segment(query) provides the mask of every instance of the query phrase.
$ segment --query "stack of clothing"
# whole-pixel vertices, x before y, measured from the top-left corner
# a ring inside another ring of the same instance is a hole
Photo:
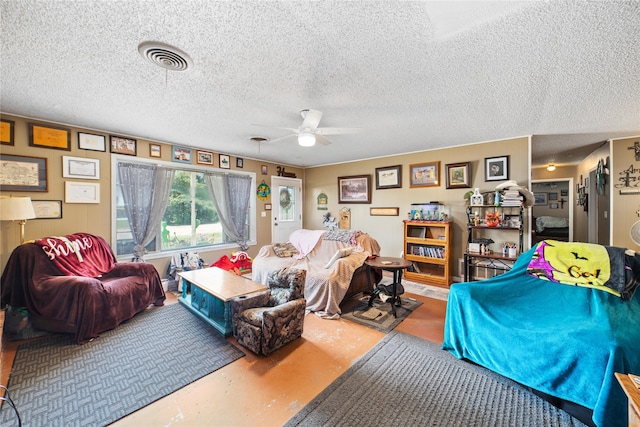
[[[501,204],[503,206],[521,206],[523,198],[520,193],[517,189],[508,189],[503,192]]]

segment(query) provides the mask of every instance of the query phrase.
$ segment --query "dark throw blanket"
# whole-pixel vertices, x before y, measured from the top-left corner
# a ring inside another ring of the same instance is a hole
[[[2,306],[25,307],[36,327],[57,332],[75,333],[76,342],[84,343],[115,327],[144,309],[151,304],[162,305],[165,297],[160,277],[153,265],[145,263],[115,263],[111,269],[96,276],[66,275],[47,255],[42,246],[32,243],[19,245],[12,253],[0,279],[1,293],[0,302]],[[109,250],[111,262],[115,259],[109,247],[101,243],[91,248],[103,253],[99,256],[102,260],[109,259],[102,251]],[[85,252],[83,256],[85,263],[83,268],[89,266],[103,270],[98,266],[110,264],[89,260],[90,256]],[[102,239],[93,239],[94,243]],[[69,268],[73,267],[70,261]]]

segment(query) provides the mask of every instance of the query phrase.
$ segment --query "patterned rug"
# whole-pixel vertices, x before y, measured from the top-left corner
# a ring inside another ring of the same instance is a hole
[[[558,427],[585,426],[581,422],[515,383],[476,365],[457,359],[438,345],[411,335],[394,331],[389,334],[284,425],[285,427],[304,426],[488,426],[496,427],[529,426],[553,426]]]
[[[402,303],[400,307],[395,306],[397,318],[393,316],[391,304],[388,301],[383,303],[380,299],[376,299],[371,307],[368,306],[369,297],[368,295],[361,298],[360,302],[352,308],[344,311],[341,315],[341,318],[358,323],[371,328],[387,333],[393,330],[399,324],[414,310],[423,303],[409,297],[401,297]]]
[[[105,426],[149,404],[242,357],[244,353],[230,343],[217,332],[179,304],[173,304],[144,312],[85,345],[76,345],[70,334],[54,334],[37,341],[19,345],[7,388],[20,414],[24,426]],[[18,425],[15,413],[6,402],[0,410],[0,425]]]

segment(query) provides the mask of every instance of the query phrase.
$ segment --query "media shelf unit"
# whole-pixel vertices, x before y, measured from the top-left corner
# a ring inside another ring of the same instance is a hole
[[[467,248],[464,254],[464,281],[472,281],[490,278],[510,270],[518,256],[523,250],[523,214],[524,210],[522,206],[503,206],[484,205],[480,206],[467,206]],[[470,244],[477,239],[483,239],[499,236],[507,236],[510,234],[515,237],[509,239],[518,247],[515,256],[504,255],[499,241],[494,241],[500,248],[491,252],[480,253],[469,250]],[[488,226],[484,220],[487,212],[495,212],[500,214],[502,221],[500,225],[493,227]],[[476,214],[480,221],[476,226]],[[500,234],[504,231],[508,234]]]
[[[421,283],[431,284],[448,287],[452,283],[451,276],[451,255],[452,221],[436,221],[404,220],[404,258],[412,263],[403,276],[407,279]]]

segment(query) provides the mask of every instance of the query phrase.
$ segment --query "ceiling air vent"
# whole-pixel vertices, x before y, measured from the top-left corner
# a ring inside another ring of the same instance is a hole
[[[138,50],[141,56],[154,64],[171,71],[185,71],[191,67],[193,63],[189,55],[177,48],[160,42],[143,42],[138,46]]]

